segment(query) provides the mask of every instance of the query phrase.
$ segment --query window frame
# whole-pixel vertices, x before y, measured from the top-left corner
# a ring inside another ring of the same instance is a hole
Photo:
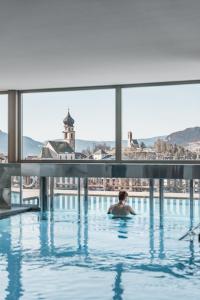
[[[52,163],[75,164],[81,164],[85,163],[92,164],[118,164],[118,163],[126,165],[127,164],[147,164],[156,165],[160,164],[165,165],[175,164],[179,165],[186,164],[200,164],[200,159],[196,160],[130,160],[123,160],[122,157],[122,88],[128,88],[149,87],[164,86],[187,85],[200,84],[200,80],[186,80],[184,81],[177,81],[157,82],[141,83],[129,84],[107,85],[92,86],[76,87],[55,88],[33,89],[20,90],[16,91],[17,100],[17,109],[18,113],[17,124],[18,129],[17,134],[17,138],[14,139],[18,144],[16,148],[18,152],[17,158],[11,162],[26,163]],[[103,89],[115,89],[115,147],[116,151],[114,160],[48,160],[31,160],[23,159],[22,150],[23,150],[22,139],[23,134],[22,131],[23,117],[22,113],[23,101],[23,94],[30,93],[54,92],[65,91],[97,90],[98,90]],[[0,91],[0,94],[8,94],[8,101],[9,99],[9,95],[11,91]],[[8,134],[10,135],[13,126],[10,126]],[[11,106],[9,104],[9,110],[11,110]],[[8,149],[9,154],[12,149]],[[8,110],[8,116],[10,113]]]
[[[8,95],[9,97],[8,92],[7,90],[5,91],[0,91],[0,96],[3,95],[7,95],[7,113],[8,111],[7,120],[7,130],[8,130],[7,134],[9,134],[9,117],[8,119],[9,111],[8,113],[9,109]],[[8,145],[7,152],[7,157],[9,154],[9,143]],[[8,139],[9,141],[9,137],[8,135]],[[9,161],[6,162],[6,163],[7,164]],[[1,149],[1,145],[0,147]]]

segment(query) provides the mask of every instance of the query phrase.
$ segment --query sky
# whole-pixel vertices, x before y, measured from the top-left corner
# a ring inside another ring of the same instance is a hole
[[[124,89],[122,93],[123,105],[123,137],[127,139],[127,132],[132,129],[133,135],[137,138],[144,138],[163,135],[167,135],[173,132],[181,130],[190,127],[200,126],[200,118],[199,114],[200,110],[200,85],[184,85],[152,87]]]
[[[63,138],[63,120],[66,116],[69,108],[71,116],[75,121],[76,138],[91,140],[115,140],[115,90],[93,90],[91,91],[82,91],[45,93],[23,94],[23,113],[24,117],[23,122],[23,134],[40,141],[45,141],[49,139],[59,139]]]
[[[63,120],[67,114],[69,107],[71,115],[75,121],[76,138],[88,140],[115,140],[115,92],[111,89],[104,90],[99,90],[71,91],[51,93],[32,93],[23,95],[23,134],[39,141],[45,141],[49,139],[58,139],[63,138]],[[200,85],[184,85],[151,87],[129,88],[122,90],[122,125],[123,139],[127,139],[127,135],[128,131],[132,131],[135,138],[145,138],[169,134],[175,131],[182,130],[189,127],[200,126],[200,120],[199,116],[200,106]],[[0,94],[0,128],[7,132],[6,115],[6,96]]]

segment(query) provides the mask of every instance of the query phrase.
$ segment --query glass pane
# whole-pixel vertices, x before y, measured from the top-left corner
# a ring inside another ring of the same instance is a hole
[[[194,85],[161,86],[153,87],[143,87],[123,89],[122,93],[123,119],[123,159],[136,160],[198,160],[200,156],[200,121],[199,117],[200,101],[200,85]]]
[[[0,95],[0,163],[3,163],[7,162],[8,148],[8,96],[6,95]]]
[[[39,177],[35,176],[23,176],[22,179],[22,204],[29,205],[39,205],[40,190],[40,186]]]
[[[11,176],[11,204],[14,205],[20,205],[21,190],[20,185],[21,187],[21,177],[19,176]]]
[[[37,159],[42,160],[73,160],[77,159],[102,160],[112,160],[115,156],[115,90],[104,90],[70,91],[65,92],[37,93],[23,94],[23,158],[31,160]]]
[[[53,205],[54,210],[60,210],[77,211],[78,209],[78,178],[72,177],[54,177],[54,183],[53,181],[54,186],[53,193]]]

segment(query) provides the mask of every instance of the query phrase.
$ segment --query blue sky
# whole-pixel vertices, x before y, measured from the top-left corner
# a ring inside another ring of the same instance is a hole
[[[149,137],[169,134],[175,131],[181,130],[190,127],[200,126],[200,118],[199,114],[200,108],[200,85],[179,85],[175,86],[137,88],[125,89],[122,94],[123,99],[123,137],[126,138],[128,130],[132,130],[134,135],[138,138],[143,137]]]
[[[75,122],[76,138],[91,140],[114,140],[115,136],[115,97],[114,90],[94,90],[86,91],[24,94],[23,99],[23,110],[24,114],[23,127],[24,135],[29,136],[37,140],[42,141],[50,139],[62,138],[63,123],[62,122],[67,113],[68,107]],[[200,119],[199,115],[200,107],[200,85],[180,85],[178,86],[171,86],[135,88],[124,89],[122,93],[123,100],[122,105],[123,135],[123,139],[127,139],[127,131],[132,130],[135,138],[143,138],[166,134],[189,127],[200,126]],[[6,115],[6,96],[0,94],[0,128],[7,132]]]
[[[115,118],[115,94],[114,90],[94,90],[92,91],[82,91],[47,93],[24,94],[23,99],[23,110],[24,114],[23,127],[23,131],[24,135],[29,136],[37,140],[42,141],[50,139],[56,139],[63,138],[63,120],[67,114],[69,107],[71,116],[74,118],[75,122],[76,138],[92,140],[101,140],[106,139],[115,140],[115,126],[114,122]]]

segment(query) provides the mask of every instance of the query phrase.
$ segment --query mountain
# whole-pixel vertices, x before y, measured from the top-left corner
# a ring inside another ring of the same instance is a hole
[[[40,152],[43,145],[44,144],[40,142],[32,139],[32,138],[24,136],[23,139],[23,146],[24,144],[23,151],[23,156],[26,157],[29,155],[34,156],[38,156]]]
[[[90,148],[91,150],[93,149],[95,145],[101,144],[105,144],[104,143],[112,148],[116,147],[115,146],[115,142],[113,141],[91,141],[87,140],[77,139],[76,142],[76,151],[78,152],[82,152],[82,150]],[[166,137],[164,136],[160,136],[156,137],[148,138],[138,139],[138,141],[139,143],[144,142],[147,147],[149,147],[153,146],[155,141],[159,138],[163,139]],[[127,147],[127,140],[122,140],[122,147]]]
[[[138,139],[139,143],[144,142],[147,147],[153,146],[155,141],[159,138],[164,139],[173,144],[183,145],[187,145],[192,143],[196,143],[200,142],[200,127],[194,127],[192,128],[188,128],[181,131],[174,132],[167,136],[157,136],[149,138]],[[42,143],[24,135],[23,140],[24,148],[23,146],[24,153],[24,157],[29,156],[27,155],[38,156],[39,154],[43,143]],[[104,143],[112,148],[116,146],[114,141],[100,141],[88,140],[76,139],[76,151],[81,152],[85,149],[89,148],[92,150],[96,144],[102,144]],[[7,154],[8,140],[8,134],[0,130],[0,153]],[[122,140],[122,146],[125,147],[127,146],[127,140]]]
[[[29,155],[37,156],[40,152],[41,148],[43,144],[42,143],[32,139],[33,138],[31,138],[24,136],[23,139],[23,145],[24,145],[23,149],[24,153],[24,157],[28,156]],[[8,143],[8,134],[0,130],[0,153],[3,153],[7,155]]]
[[[152,147],[156,141],[156,140],[161,139],[166,139],[166,136],[162,135],[164,136],[157,136],[149,138],[138,139],[139,144],[140,143],[142,142],[148,147]],[[126,143],[127,145],[127,140]]]
[[[167,141],[168,141],[173,144],[184,145],[186,145],[190,143],[195,143],[200,141],[200,127],[194,127],[192,128],[187,128],[181,131],[179,131],[172,133],[166,137]]]
[[[39,155],[41,148],[43,144],[42,143],[31,138],[26,136],[23,137],[23,142],[24,146],[23,149],[24,153],[24,157],[29,156],[27,155],[37,156]],[[77,152],[81,152],[85,149],[91,148],[89,149],[93,149],[95,145],[100,144],[104,144],[104,143],[112,148],[116,146],[114,141],[103,141],[87,140],[77,139],[76,142],[76,150]],[[0,131],[0,153],[4,153],[7,154],[8,140],[8,134],[2,131]],[[160,137],[155,137],[143,139],[138,139],[139,142],[144,142],[148,147],[153,145],[155,141],[159,138],[164,138],[164,136]],[[125,147],[127,146],[127,140],[123,140],[122,142],[122,146]]]

